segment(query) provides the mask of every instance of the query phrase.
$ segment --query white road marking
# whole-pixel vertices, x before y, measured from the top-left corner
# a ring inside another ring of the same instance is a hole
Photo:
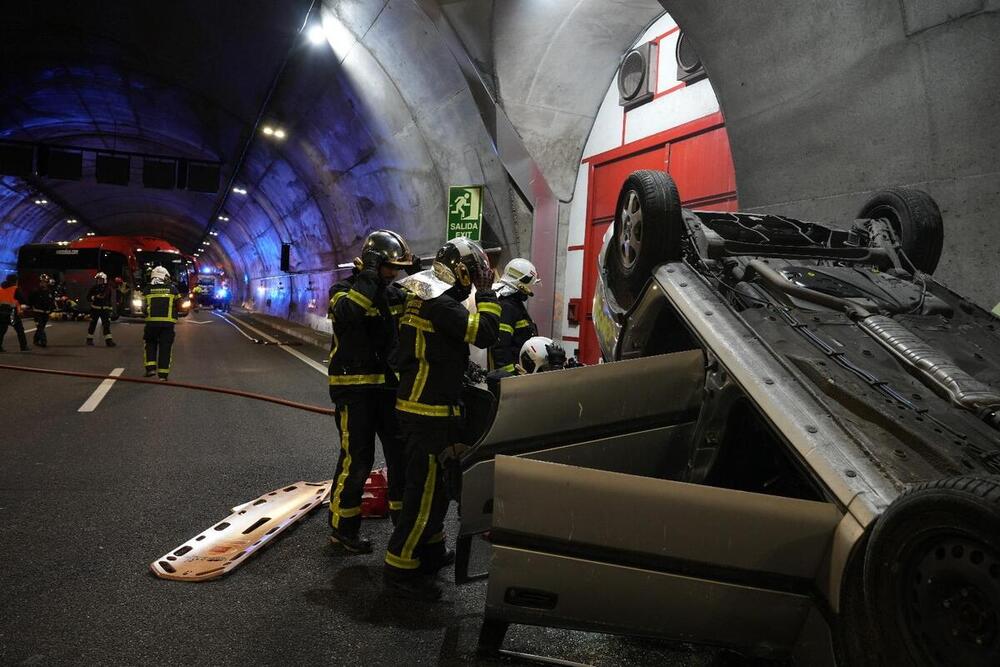
[[[36,328],[32,328],[28,329],[25,329],[24,332],[26,334],[36,331]]]
[[[116,381],[109,378],[102,381],[98,387],[82,406],[78,410],[78,412],[93,412],[99,405]],[[114,377],[118,377],[124,372],[125,368],[115,368],[108,374]]]
[[[292,355],[324,375],[328,375],[328,368],[294,349],[287,346],[277,346],[282,350]],[[248,324],[242,320],[237,320],[239,324],[260,337],[272,343],[280,342],[266,333]],[[239,331],[239,326],[232,321],[237,319],[231,316],[227,317],[221,314],[213,313],[229,322]]]
[[[190,319],[185,321],[190,324],[195,324],[199,325],[212,323],[215,321],[211,320],[200,321],[196,320]]]

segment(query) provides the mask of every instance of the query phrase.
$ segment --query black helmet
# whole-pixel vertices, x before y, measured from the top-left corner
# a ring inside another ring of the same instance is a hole
[[[461,288],[463,292],[468,293],[473,285],[488,285],[492,280],[492,273],[488,257],[479,244],[465,237],[459,237],[450,240],[437,251],[433,266],[434,274],[438,279]]]
[[[413,258],[407,243],[400,235],[392,231],[383,229],[372,232],[368,235],[361,250],[362,258],[367,253],[375,253],[381,258],[380,265],[389,266],[395,268],[407,268],[412,266]]]

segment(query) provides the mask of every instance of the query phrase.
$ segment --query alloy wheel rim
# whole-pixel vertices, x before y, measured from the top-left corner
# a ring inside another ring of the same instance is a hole
[[[643,232],[643,216],[638,193],[631,189],[627,194],[620,214],[621,226],[618,241],[618,250],[623,268],[631,269],[637,263],[641,252]]]

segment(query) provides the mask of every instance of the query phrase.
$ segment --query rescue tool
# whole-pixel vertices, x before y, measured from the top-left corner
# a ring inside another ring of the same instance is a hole
[[[332,480],[319,482],[300,481],[264,494],[256,499],[234,507],[229,516],[150,564],[150,568],[155,575],[161,578],[180,581],[206,581],[220,577],[234,569],[287,528],[328,499]]]

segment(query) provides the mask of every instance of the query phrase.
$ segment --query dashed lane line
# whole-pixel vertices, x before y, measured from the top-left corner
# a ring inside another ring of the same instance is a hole
[[[102,381],[98,387],[82,406],[77,411],[82,413],[92,412],[96,409],[115,383],[115,380],[109,378]],[[108,375],[118,378],[124,372],[125,368],[115,368]]]
[[[233,317],[220,314],[213,311],[213,314],[228,322],[238,330],[241,326],[252,332],[258,336],[273,343],[279,343],[279,341],[266,333],[247,323],[243,320],[237,320]],[[278,345],[279,349],[283,350],[324,375],[328,375],[328,368],[294,349],[286,346]],[[235,322],[239,322],[238,326]]]

